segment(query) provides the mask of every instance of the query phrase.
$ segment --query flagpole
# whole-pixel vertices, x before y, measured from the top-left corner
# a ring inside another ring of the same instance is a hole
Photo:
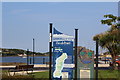
[[[77,51],[78,39],[78,29],[75,29],[75,55],[74,53],[75,57],[75,80],[77,80]]]
[[[51,68],[52,60],[52,23],[48,24],[50,25],[50,35],[49,48],[49,80],[53,79],[52,78],[52,74],[51,76],[52,70],[52,66]]]

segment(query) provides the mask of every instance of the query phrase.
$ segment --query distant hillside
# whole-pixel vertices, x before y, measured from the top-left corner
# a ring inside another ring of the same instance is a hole
[[[0,55],[3,56],[15,56],[27,54],[27,51],[26,50],[18,49],[12,49],[0,48]],[[35,55],[48,56],[48,52],[44,53],[36,52],[34,53]],[[28,55],[32,55],[33,54],[32,51],[29,51]]]
[[[18,49],[12,49],[0,48],[0,55],[3,56],[18,56],[22,55],[27,54],[27,52],[26,50]],[[44,53],[36,52],[34,54],[37,56],[49,56],[49,52]],[[82,49],[87,51],[94,52],[94,51],[84,48],[86,47],[78,46],[78,52]],[[32,51],[31,51],[29,51],[28,55],[31,55],[32,57],[33,53]]]

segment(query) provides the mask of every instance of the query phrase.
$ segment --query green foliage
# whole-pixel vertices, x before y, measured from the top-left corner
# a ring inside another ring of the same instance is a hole
[[[120,17],[115,16],[111,14],[107,15],[104,15],[105,18],[109,18],[110,19],[102,20],[101,21],[102,24],[113,25],[113,23],[116,24],[118,20],[119,21],[120,21]]]
[[[117,53],[115,54],[120,54],[119,51],[120,53],[119,49],[120,51],[120,29],[118,25],[119,23],[118,22],[120,19],[120,17],[115,16],[111,14],[107,15],[104,15],[105,18],[109,18],[111,19],[101,20],[102,25],[103,24],[111,25],[110,29],[105,32],[94,36],[93,39],[93,40],[97,41],[95,40],[99,40],[99,45],[103,48],[107,48],[108,50],[112,50],[109,52],[114,52],[114,54]]]
[[[120,25],[118,21],[120,21],[120,17],[115,16],[111,14],[107,15],[104,15],[105,18],[109,18],[105,20],[101,20],[102,25],[103,24],[108,24],[106,25],[111,26],[110,29],[105,32],[94,36],[93,39],[94,41],[98,40],[99,41],[99,45],[103,48],[108,49],[109,52],[112,56],[112,60],[114,68],[115,70],[115,57],[120,54],[120,27],[117,25]]]

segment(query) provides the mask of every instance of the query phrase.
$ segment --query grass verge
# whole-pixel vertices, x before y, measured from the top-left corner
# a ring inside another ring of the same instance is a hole
[[[99,70],[98,77],[101,78],[115,78],[120,80],[120,70]]]
[[[3,74],[2,76],[3,78],[2,80],[6,79],[5,78],[14,79],[18,79],[22,80],[26,79],[30,80],[29,79],[35,80],[33,79],[37,80],[35,79],[40,80],[48,80],[49,76],[49,71],[41,72],[35,72],[31,74],[25,75],[20,75],[8,76],[6,71],[3,71],[2,75]],[[118,70],[100,70],[98,71],[99,73],[98,74],[99,80],[109,80],[107,79],[112,80],[114,79],[115,80],[120,80],[120,71]]]

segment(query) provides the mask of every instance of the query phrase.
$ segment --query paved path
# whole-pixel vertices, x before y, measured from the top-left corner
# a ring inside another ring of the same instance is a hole
[[[39,72],[48,71],[49,69],[49,65],[43,64],[36,64],[35,63],[33,72]],[[98,65],[100,69],[103,68],[101,69],[106,69],[107,68],[108,69],[109,68],[109,64],[100,64]],[[27,75],[27,72],[25,71],[19,71],[21,72],[16,72],[15,74],[23,75]],[[4,68],[8,69],[11,68],[15,68],[15,66],[0,66],[0,68]],[[14,73],[14,72],[10,72],[10,75],[13,75]],[[28,73],[31,73],[31,71],[28,71]],[[94,63],[94,68],[96,66]],[[47,69],[44,69],[45,68]],[[8,73],[8,75],[9,75],[9,74]]]
[[[49,65],[43,64],[35,64],[34,67],[49,67]],[[15,66],[0,66],[0,68],[15,68]]]
[[[41,68],[39,67],[44,68],[48,68],[49,66],[50,65],[42,64],[36,64],[35,63],[34,68]],[[109,64],[98,64],[98,67],[109,67]],[[15,66],[0,66],[0,68],[15,68]],[[96,67],[96,64],[94,64],[94,67]]]
[[[98,64],[98,67],[109,67],[109,64]],[[96,67],[96,64],[94,64],[94,67]]]

